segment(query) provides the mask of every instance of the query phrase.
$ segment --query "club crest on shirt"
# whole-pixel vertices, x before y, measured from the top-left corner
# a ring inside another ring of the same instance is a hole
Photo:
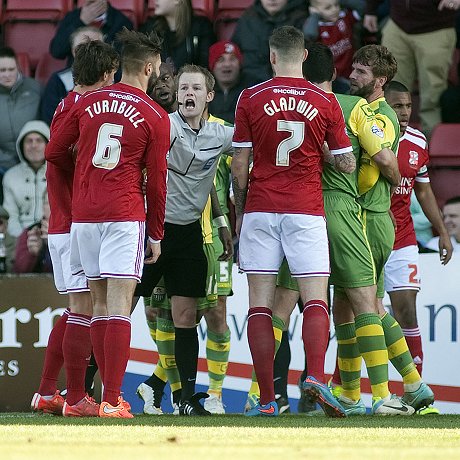
[[[411,150],[409,153],[409,165],[412,167],[417,167],[419,158],[418,152],[414,151]]]
[[[381,138],[384,138],[384,133],[383,129],[378,126],[374,124],[371,128],[371,132]]]

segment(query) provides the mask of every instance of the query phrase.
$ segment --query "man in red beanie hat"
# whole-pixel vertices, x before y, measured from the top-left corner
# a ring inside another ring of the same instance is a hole
[[[247,86],[242,75],[241,66],[243,60],[243,56],[238,46],[230,41],[219,41],[211,46],[209,50],[209,68],[214,75],[216,80],[215,95],[214,100],[209,103],[209,110],[213,115],[233,124],[236,105],[239,96],[242,90]]]

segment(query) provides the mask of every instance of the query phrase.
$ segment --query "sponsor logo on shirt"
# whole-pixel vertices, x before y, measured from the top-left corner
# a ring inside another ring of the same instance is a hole
[[[207,170],[211,168],[214,163],[216,159],[217,158],[210,158],[210,159],[206,161],[203,167],[203,170]]]
[[[378,126],[374,124],[371,128],[372,133],[378,136],[378,137],[383,138],[384,136],[384,134],[383,129],[382,129]]]
[[[136,103],[137,103],[141,100],[137,98],[136,98],[131,95],[114,93],[110,92],[112,93],[109,93],[109,96],[115,98],[122,99],[135,102]]]
[[[284,94],[299,95],[303,95],[307,92],[305,91],[293,89],[282,89],[276,88],[272,90],[274,91],[272,92],[279,94]]]

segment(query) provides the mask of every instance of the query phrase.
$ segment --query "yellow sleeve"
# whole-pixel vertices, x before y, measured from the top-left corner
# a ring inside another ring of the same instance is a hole
[[[394,142],[396,135],[393,124],[384,116],[380,114],[376,114],[374,119],[370,128],[370,132],[366,129],[367,132],[363,133],[363,139],[366,139],[366,144],[361,143],[360,137],[360,143],[364,150],[360,161],[358,179],[358,187],[360,195],[364,194],[374,186],[380,175],[380,171],[377,165],[372,159],[373,156],[385,148],[391,148]]]

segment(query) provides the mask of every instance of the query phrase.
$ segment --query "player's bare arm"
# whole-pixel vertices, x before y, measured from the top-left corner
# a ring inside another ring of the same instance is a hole
[[[337,155],[333,155],[330,151],[326,142],[323,145],[323,151],[324,161],[332,165],[337,171],[345,173],[351,173],[355,171],[356,167],[356,159],[353,153],[349,152],[345,154]]]
[[[356,167],[356,159],[352,151],[347,153],[333,156],[334,162],[334,168],[340,172],[349,174],[355,171]]]
[[[398,186],[401,180],[401,176],[399,170],[397,159],[393,152],[389,148],[385,148],[372,157],[372,159],[377,165],[382,175],[389,181],[392,186]]]
[[[213,184],[210,195],[211,199],[211,203],[213,220],[213,224],[218,227],[218,232],[219,238],[223,246],[224,251],[218,258],[219,261],[226,261],[230,260],[233,256],[233,240],[224,215],[221,208],[217,194],[217,192],[214,184]]]
[[[436,231],[439,235],[439,251],[441,263],[445,265],[449,262],[452,256],[453,250],[452,244],[448,233],[443,221],[442,215],[429,182],[418,182],[416,181],[414,185],[414,189],[416,197],[420,204],[424,213]]]
[[[233,188],[235,203],[235,208],[237,219],[236,232],[239,234],[247,196],[249,177],[249,169],[251,148],[245,147],[235,148],[231,167]]]

